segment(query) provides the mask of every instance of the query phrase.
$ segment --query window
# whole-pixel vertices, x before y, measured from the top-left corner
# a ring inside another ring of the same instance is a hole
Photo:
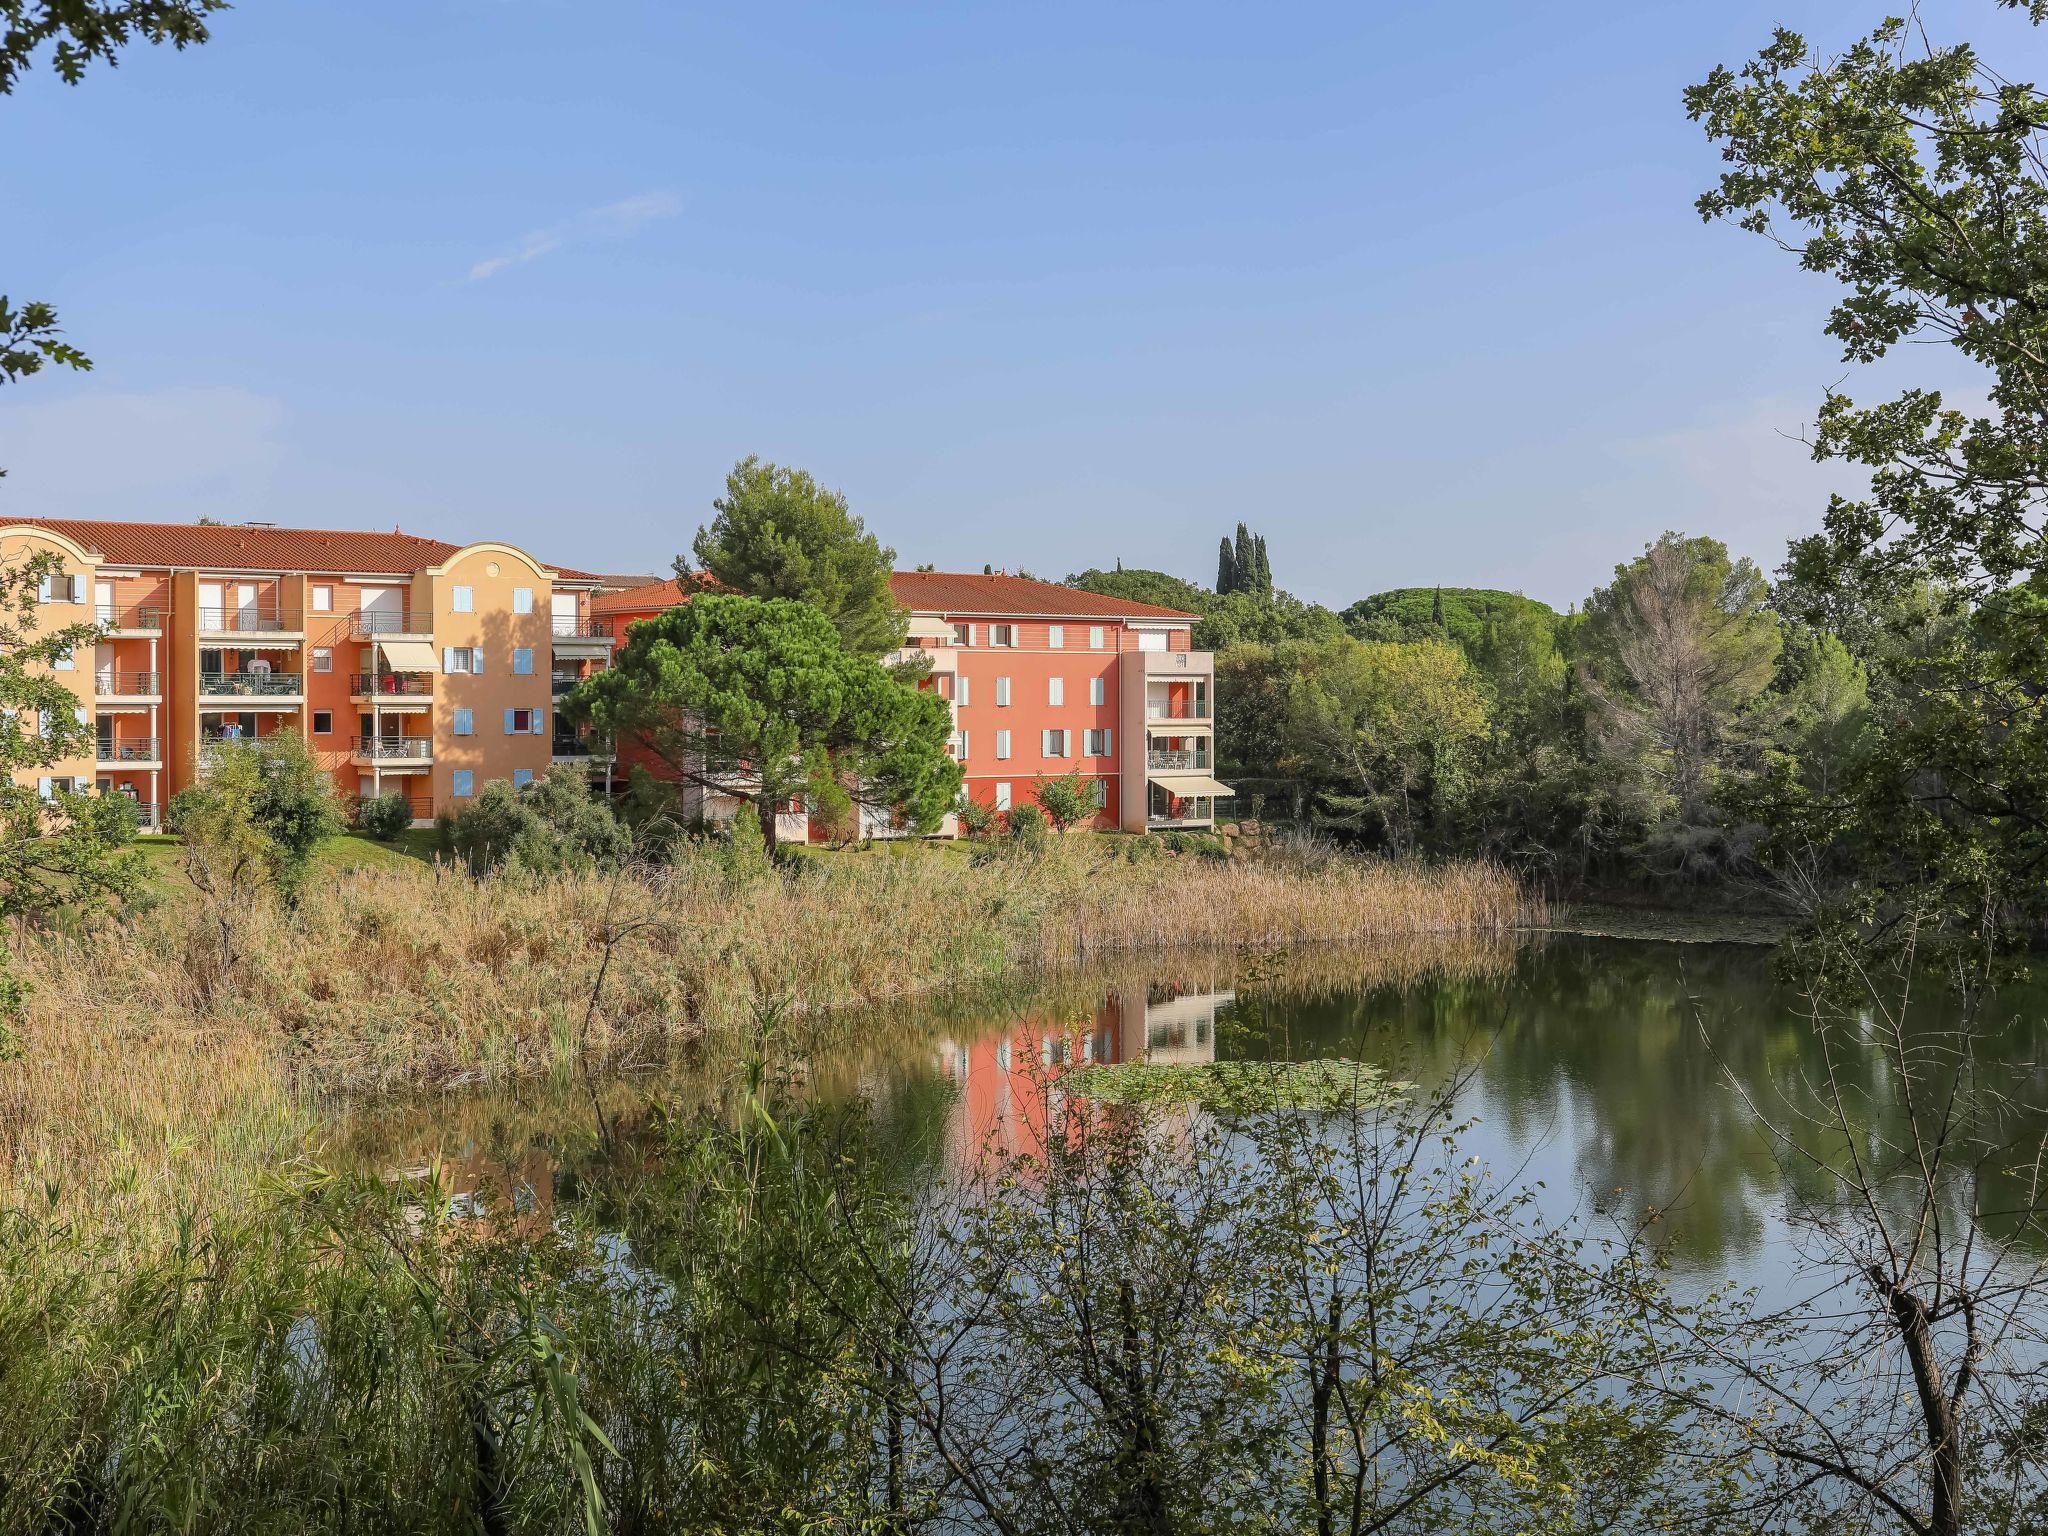
[[[1064,626],[1055,624],[1048,627],[1048,648],[1059,649],[1064,647]]]
[[[504,711],[504,728],[506,734],[540,734],[544,727],[546,711],[529,708],[509,708]]]
[[[1064,679],[1056,676],[1048,678],[1048,704],[1052,706],[1061,706],[1064,702]]]
[[[1099,706],[1104,704],[1106,695],[1106,686],[1104,678],[1099,675],[1090,679],[1089,701],[1091,705]]]
[[[1000,676],[995,679],[995,702],[998,707],[1008,707],[1011,702],[1011,679],[1007,676]]]
[[[474,612],[473,588],[468,585],[454,585],[451,590],[451,611],[458,613]]]
[[[1041,732],[1042,755],[1049,758],[1064,758],[1070,755],[1071,732],[1063,729],[1048,729]]]
[[[443,672],[452,675],[480,675],[484,672],[482,647],[444,647]]]
[[[316,647],[312,651],[312,671],[316,673],[330,673],[332,669],[332,648]]]
[[[999,811],[1007,811],[1011,805],[1011,783],[999,780],[994,786],[994,800],[995,808]],[[1003,1050],[1008,1050],[1006,1045]]]
[[[451,794],[456,797],[472,797],[474,792],[474,775],[471,769],[457,769],[452,771]]]
[[[969,679],[965,674],[956,676],[954,702],[959,706],[966,706],[969,702]]]
[[[518,587],[513,590],[513,612],[522,616],[533,613],[534,589],[527,587]]]
[[[1140,631],[1138,637],[1138,650],[1148,652],[1164,652],[1167,648],[1167,634],[1161,631]]]
[[[1112,730],[1106,729],[1089,729],[1084,734],[1083,756],[1112,756]]]
[[[456,708],[453,712],[452,730],[454,735],[461,736],[473,735],[473,711],[468,708]]]
[[[1008,760],[1011,756],[1011,732],[1006,729],[995,732],[995,757],[999,760]]]
[[[333,731],[333,716],[331,711],[325,710],[315,710],[313,714],[313,733],[317,735],[330,735]]]
[[[333,607],[333,589],[331,585],[312,585],[310,589],[310,609],[315,612],[331,612]]]
[[[75,653],[69,649],[56,654],[52,661],[53,670],[66,671],[75,670]]]
[[[513,651],[513,672],[518,675],[533,675],[533,648],[521,647]]]
[[[1099,650],[1104,649],[1105,637],[1105,631],[1103,626],[1090,626],[1090,649]]]
[[[989,631],[989,642],[991,646],[1014,647],[1016,643],[1015,636],[1015,626],[1008,624],[991,624]]]
[[[530,784],[533,780],[533,770],[529,768],[516,768],[512,775],[512,782],[515,788],[523,787]]]
[[[955,757],[957,761],[967,761],[969,753],[969,733],[964,730],[954,733]]]
[[[1102,779],[1091,780],[1090,789],[1091,797],[1094,805],[1099,809],[1106,808],[1107,800],[1107,781]]]
[[[973,634],[974,626],[969,623],[956,623],[952,626],[955,646],[967,647],[973,645]]]
[[[77,575],[68,575],[59,573],[41,576],[38,588],[38,601],[45,603],[61,602],[70,603],[80,603],[85,601],[84,577]]]

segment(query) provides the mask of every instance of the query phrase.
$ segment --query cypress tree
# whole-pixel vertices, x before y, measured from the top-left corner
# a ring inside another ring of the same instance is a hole
[[[1432,623],[1439,632],[1443,632],[1445,625],[1445,620],[1442,593],[1442,589],[1439,585],[1434,591],[1432,615]]]
[[[1266,537],[1262,534],[1255,536],[1256,574],[1255,590],[1260,597],[1268,598],[1272,597],[1273,585]]]
[[[1234,579],[1232,591],[1250,591],[1255,589],[1256,571],[1255,555],[1251,535],[1245,523],[1241,521],[1237,524],[1233,562]]]
[[[1226,536],[1219,540],[1219,560],[1215,589],[1219,596],[1235,590],[1235,564],[1231,540]]]

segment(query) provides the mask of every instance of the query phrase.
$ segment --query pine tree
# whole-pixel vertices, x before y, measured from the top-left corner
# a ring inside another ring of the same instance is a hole
[[[1236,570],[1231,540],[1226,536],[1219,540],[1219,560],[1215,589],[1218,595],[1224,595],[1236,589]]]

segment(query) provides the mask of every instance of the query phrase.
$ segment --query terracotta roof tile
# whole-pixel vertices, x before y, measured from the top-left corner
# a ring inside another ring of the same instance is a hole
[[[1079,590],[1055,583],[1013,575],[898,571],[892,575],[892,587],[899,602],[915,612],[938,614],[988,614],[1059,617],[1165,619],[1193,619],[1200,616],[1178,610]]]
[[[97,552],[108,565],[123,566],[336,573],[410,574],[441,563],[464,546],[398,532],[376,532],[226,525],[208,525],[22,517],[0,521],[49,529]],[[589,580],[588,573],[555,567],[564,577]]]
[[[891,575],[892,590],[898,601],[914,612],[933,614],[1003,615],[1088,618],[1193,619],[1200,616],[1179,610],[1091,593],[1036,579],[1005,575],[898,571]],[[677,580],[670,580],[600,595],[590,604],[593,615],[645,614],[665,610],[686,600]]]

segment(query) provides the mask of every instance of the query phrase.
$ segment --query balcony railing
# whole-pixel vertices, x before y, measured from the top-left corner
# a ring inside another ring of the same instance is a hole
[[[579,677],[565,677],[554,674],[551,678],[551,695],[558,698],[570,691],[583,680]]]
[[[301,611],[259,606],[235,608],[201,607],[198,611],[198,628],[205,633],[262,633],[297,632],[301,623]]]
[[[96,744],[96,762],[104,764],[153,762],[160,760],[160,740],[153,737],[143,738],[125,737],[98,740]]]
[[[1210,716],[1210,708],[1206,698],[1194,697],[1182,701],[1147,699],[1146,714],[1148,719],[1189,720],[1207,720]]]
[[[97,696],[104,698],[158,695],[161,691],[161,674],[151,671],[133,671],[109,670],[96,673],[95,691]]]
[[[354,738],[353,752],[358,757],[382,760],[401,759],[430,759],[432,754],[432,738],[415,736],[368,736]]]
[[[165,609],[160,605],[140,605],[96,604],[94,622],[102,627],[126,630],[156,630],[162,628]]]
[[[608,743],[586,738],[557,736],[552,739],[551,755],[558,758],[576,757],[610,756],[611,752]]]
[[[557,638],[590,639],[606,639],[611,637],[611,630],[605,620],[557,617],[552,619],[552,633]]]
[[[351,692],[355,695],[367,695],[413,697],[429,697],[432,691],[432,680],[429,675],[416,673],[394,674],[359,674],[351,674]]]
[[[298,673],[263,673],[239,671],[229,672],[201,673],[200,694],[210,696],[259,697],[299,696],[303,694],[305,679]]]
[[[127,801],[136,813],[138,827],[142,830],[155,830],[159,824],[159,808],[154,802],[144,801],[133,795],[117,789],[106,793],[103,798],[113,799],[117,798]]]
[[[374,610],[360,610],[350,617],[351,632],[357,636],[368,636],[430,632],[430,625],[423,624],[415,629],[415,616],[408,611]]]
[[[1207,771],[1210,766],[1208,754],[1190,749],[1162,749],[1154,748],[1147,751],[1147,765],[1150,770],[1196,770]]]

